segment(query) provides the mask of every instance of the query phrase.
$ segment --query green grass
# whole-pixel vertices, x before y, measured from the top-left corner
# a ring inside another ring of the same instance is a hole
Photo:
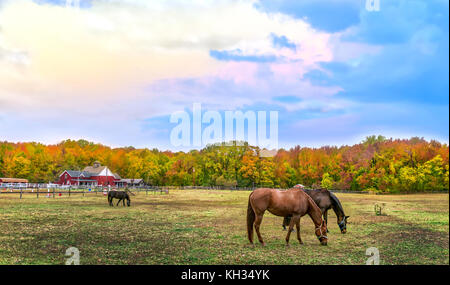
[[[329,213],[329,242],[327,247],[321,246],[315,237],[313,224],[308,216],[302,217],[301,232],[304,245],[298,244],[295,233],[291,236],[291,246],[287,248],[284,241],[286,232],[281,229],[282,218],[265,213],[261,231],[267,246],[249,246],[246,234],[246,211],[249,192],[190,190],[178,190],[166,195],[142,193],[132,197],[132,207],[109,207],[105,197],[100,194],[77,195],[48,198],[25,194],[21,200],[16,194],[0,194],[0,264],[65,264],[65,249],[74,246],[80,250],[81,264],[366,264],[365,250],[370,247],[376,247],[380,250],[381,264],[449,264],[449,198],[448,194],[400,195],[385,196],[358,194],[337,194],[349,216],[348,234],[340,234],[333,211]],[[384,215],[376,216],[373,208],[375,203],[385,203]]]

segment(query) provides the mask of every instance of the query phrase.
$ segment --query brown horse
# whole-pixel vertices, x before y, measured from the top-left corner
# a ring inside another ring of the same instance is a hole
[[[283,191],[267,188],[258,188],[251,193],[249,197],[247,216],[247,224],[248,238],[251,244],[253,244],[253,227],[254,225],[260,243],[264,246],[265,244],[260,233],[260,226],[265,211],[267,210],[274,215],[283,217],[292,216],[286,238],[287,245],[289,245],[290,234],[295,224],[297,229],[297,238],[302,245],[303,243],[300,236],[300,218],[308,213],[315,225],[315,233],[322,245],[327,245],[326,224],[322,218],[322,212],[312,199],[305,192],[294,189]]]

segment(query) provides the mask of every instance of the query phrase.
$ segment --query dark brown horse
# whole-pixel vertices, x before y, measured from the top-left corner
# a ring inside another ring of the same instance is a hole
[[[342,234],[345,234],[347,230],[346,226],[347,224],[347,219],[350,217],[345,215],[344,210],[338,198],[331,192],[326,189],[319,189],[315,190],[305,189],[298,189],[298,191],[303,191],[310,196],[321,210],[325,221],[328,225],[328,210],[332,208],[335,213],[337,218],[337,223],[340,229]],[[286,229],[286,226],[289,225],[291,219],[290,215],[284,218],[283,224],[283,228]]]
[[[114,198],[119,199],[119,200],[116,205],[117,206],[121,201],[123,202],[123,206],[125,206],[125,200],[127,200],[127,206],[129,207],[131,203],[130,197],[128,193],[129,191],[127,190],[125,191],[109,191],[108,194],[108,201],[110,206],[113,206],[113,200]]]
[[[283,191],[267,188],[258,188],[251,193],[249,197],[247,216],[247,224],[248,238],[251,244],[253,244],[253,225],[260,242],[264,247],[265,244],[260,233],[260,226],[265,211],[267,210],[274,215],[283,217],[292,216],[286,238],[287,245],[289,245],[290,234],[295,224],[297,229],[297,238],[301,245],[303,243],[300,236],[300,218],[308,213],[315,225],[315,233],[322,245],[327,245],[326,224],[323,220],[321,211],[311,198],[305,192],[294,189]]]

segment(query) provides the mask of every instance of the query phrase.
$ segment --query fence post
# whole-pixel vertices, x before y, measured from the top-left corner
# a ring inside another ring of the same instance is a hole
[[[37,192],[37,198],[39,198],[39,189],[38,187],[36,194]]]
[[[69,191],[68,195],[70,198],[71,192],[71,188],[69,188],[69,189],[68,193]]]
[[[53,198],[55,198],[55,188],[53,188]]]
[[[84,188],[82,188],[82,194],[84,198]]]
[[[22,199],[22,191],[23,191],[21,187],[20,192],[20,199]]]

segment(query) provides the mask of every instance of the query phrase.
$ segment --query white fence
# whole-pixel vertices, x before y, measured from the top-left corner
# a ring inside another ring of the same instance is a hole
[[[83,196],[88,195],[107,195],[108,191],[122,190],[117,188],[106,188],[100,187],[85,189],[87,188],[77,188],[67,187],[61,188],[58,184],[59,188],[15,188],[17,187],[9,188],[0,188],[0,194],[19,194],[21,200],[23,195],[35,195],[36,198],[43,197],[54,198],[58,196],[62,196],[81,195]],[[137,193],[154,194],[169,194],[169,190],[161,187],[156,188],[154,187],[139,188],[129,189],[133,194]]]
[[[0,188],[15,189],[21,189],[28,188],[28,183],[0,183]]]

